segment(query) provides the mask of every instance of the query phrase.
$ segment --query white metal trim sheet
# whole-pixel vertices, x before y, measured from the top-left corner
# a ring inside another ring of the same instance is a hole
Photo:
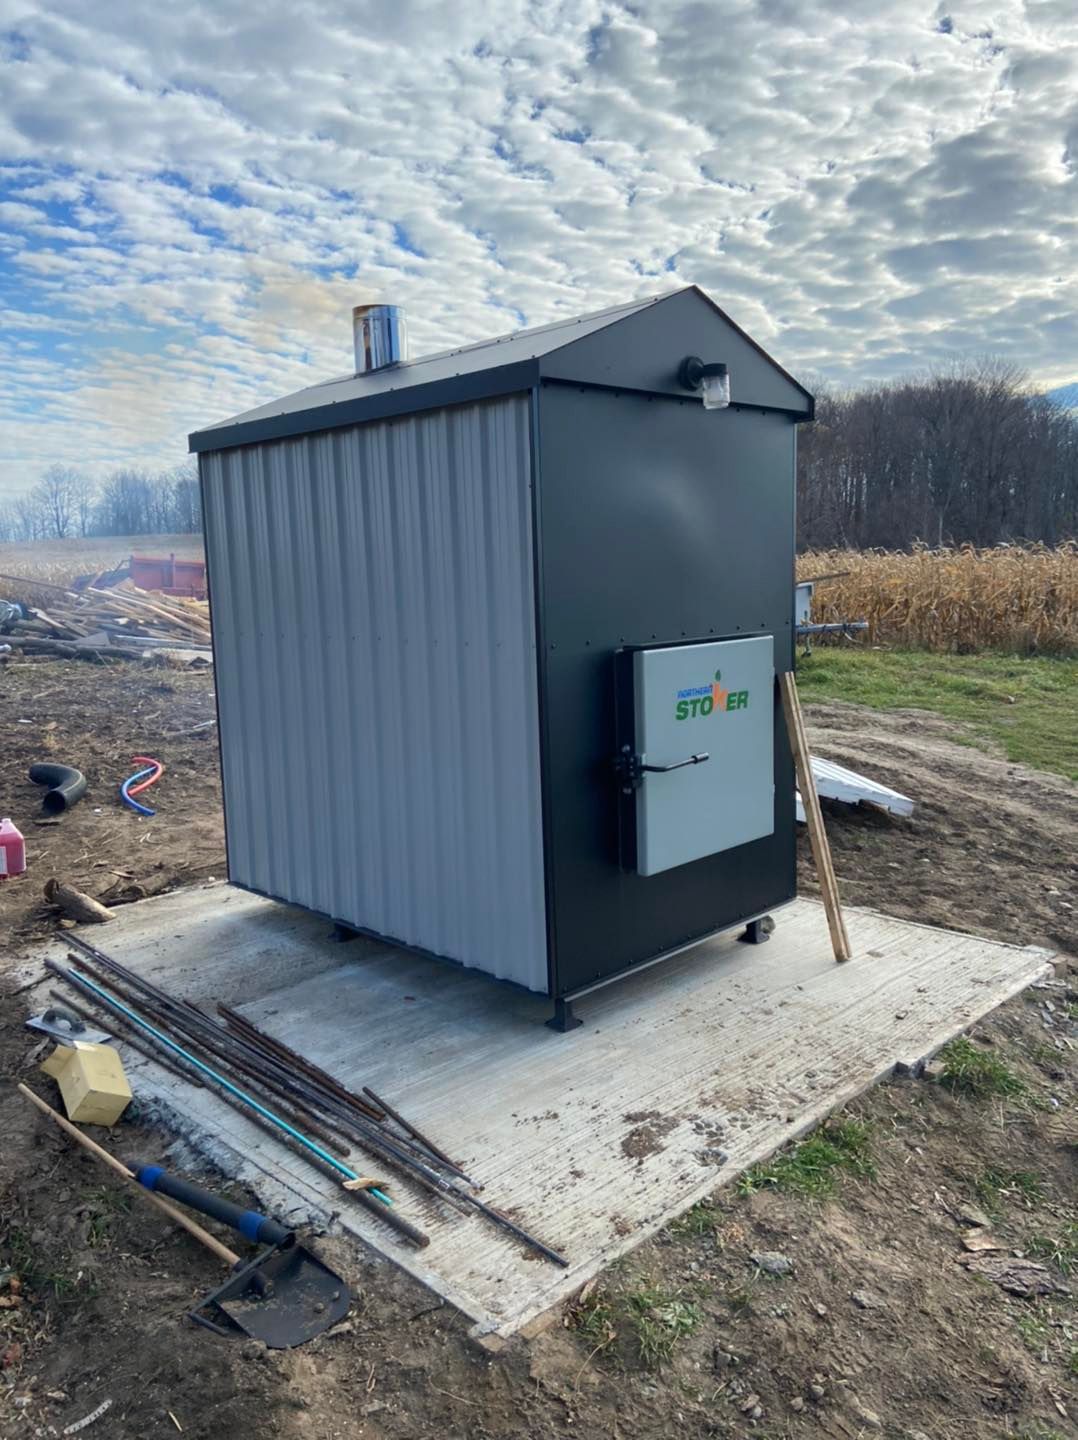
[[[201,456],[213,622],[230,876],[236,883],[545,992],[548,988],[540,783],[528,400],[523,395]]]

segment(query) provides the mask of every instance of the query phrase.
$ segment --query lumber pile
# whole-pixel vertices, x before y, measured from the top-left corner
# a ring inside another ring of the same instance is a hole
[[[143,591],[127,580],[109,589],[88,586],[80,593],[56,591],[47,608],[24,606],[25,615],[9,618],[0,628],[0,644],[6,644],[26,655],[59,656],[92,659],[142,659],[148,651],[170,648],[209,655],[211,634],[208,602]]]

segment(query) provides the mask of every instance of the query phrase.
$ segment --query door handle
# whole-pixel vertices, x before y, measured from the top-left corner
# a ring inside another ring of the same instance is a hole
[[[615,772],[624,794],[631,794],[642,782],[645,772],[664,773],[708,761],[710,757],[708,751],[690,756],[686,759],[666,765],[646,764],[640,755],[634,753],[629,745],[625,745],[614,763]]]
[[[708,751],[690,756],[684,760],[665,765],[641,764],[640,769],[645,772],[665,773],[689,766],[706,762],[710,759]]]

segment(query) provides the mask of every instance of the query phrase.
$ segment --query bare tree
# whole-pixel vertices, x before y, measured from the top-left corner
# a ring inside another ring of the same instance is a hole
[[[97,493],[97,486],[90,478],[81,474],[76,474],[71,489],[71,498],[73,521],[79,535],[84,538],[89,534]]]
[[[44,515],[49,535],[60,539],[65,538],[70,534],[76,509],[76,492],[83,479],[76,471],[60,465],[52,465],[33,488],[32,496]]]

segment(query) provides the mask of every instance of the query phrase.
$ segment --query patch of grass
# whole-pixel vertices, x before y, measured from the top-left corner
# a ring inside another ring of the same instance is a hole
[[[59,1306],[89,1299],[96,1295],[99,1289],[96,1277],[91,1271],[75,1271],[58,1263],[56,1252],[39,1250],[26,1231],[16,1226],[8,1229],[0,1236],[0,1258],[21,1278],[28,1289],[42,1299],[50,1300]]]
[[[978,1198],[987,1210],[997,1215],[1002,1211],[1002,1202],[1006,1199],[1018,1199],[1029,1208],[1040,1203],[1043,1198],[1043,1189],[1040,1178],[1033,1172],[1021,1170],[1015,1171],[1002,1171],[990,1168],[985,1170],[975,1183],[975,1190]]]
[[[968,726],[970,742],[985,748],[1000,745],[1008,759],[1078,779],[1078,726],[1075,722],[1078,690],[1078,659],[1026,658],[988,653],[969,655],[945,655],[916,651],[821,647],[798,662],[797,677],[803,700],[839,699],[885,710],[916,708],[934,712]]]
[[[1051,1075],[1062,1070],[1065,1062],[1061,1052],[1051,1045],[1041,1042],[1035,1042],[1029,1046],[1028,1054],[1032,1062]]]
[[[679,1237],[697,1237],[713,1233],[720,1223],[721,1219],[720,1213],[710,1202],[705,1200],[695,1205],[671,1222],[668,1227],[669,1234]]]
[[[955,1093],[962,1093],[978,1099],[991,1096],[1016,1097],[1026,1094],[1028,1086],[996,1054],[979,1049],[964,1035],[952,1041],[941,1050],[938,1057],[944,1067],[941,1082]]]
[[[1066,1278],[1078,1274],[1078,1221],[1071,1220],[1064,1228],[1062,1232],[1054,1236],[1050,1236],[1038,1234],[1031,1237],[1025,1247],[1028,1254],[1035,1258],[1045,1260],[1055,1265]]]
[[[607,1348],[617,1337],[613,1307],[604,1296],[594,1292],[573,1309],[571,1316],[571,1326],[594,1351]]]
[[[677,1343],[695,1331],[702,1321],[702,1313],[696,1305],[674,1293],[648,1287],[629,1294],[626,1298],[629,1324],[634,1334],[642,1361],[650,1368],[657,1368],[669,1360]]]
[[[876,1174],[871,1152],[871,1133],[868,1126],[858,1121],[846,1120],[824,1125],[799,1144],[768,1162],[752,1167],[739,1178],[738,1187],[743,1195],[771,1188],[791,1194],[820,1198],[832,1194],[840,1175],[848,1174],[871,1178]]]
[[[1040,1355],[1044,1353],[1049,1336],[1049,1326],[1037,1313],[1024,1313],[1016,1319],[1016,1327],[1026,1347],[1035,1354]]]
[[[116,1187],[103,1187],[88,1192],[83,1203],[89,1213],[87,1224],[87,1244],[92,1249],[109,1248],[116,1218],[130,1213],[132,1198],[127,1192]]]

